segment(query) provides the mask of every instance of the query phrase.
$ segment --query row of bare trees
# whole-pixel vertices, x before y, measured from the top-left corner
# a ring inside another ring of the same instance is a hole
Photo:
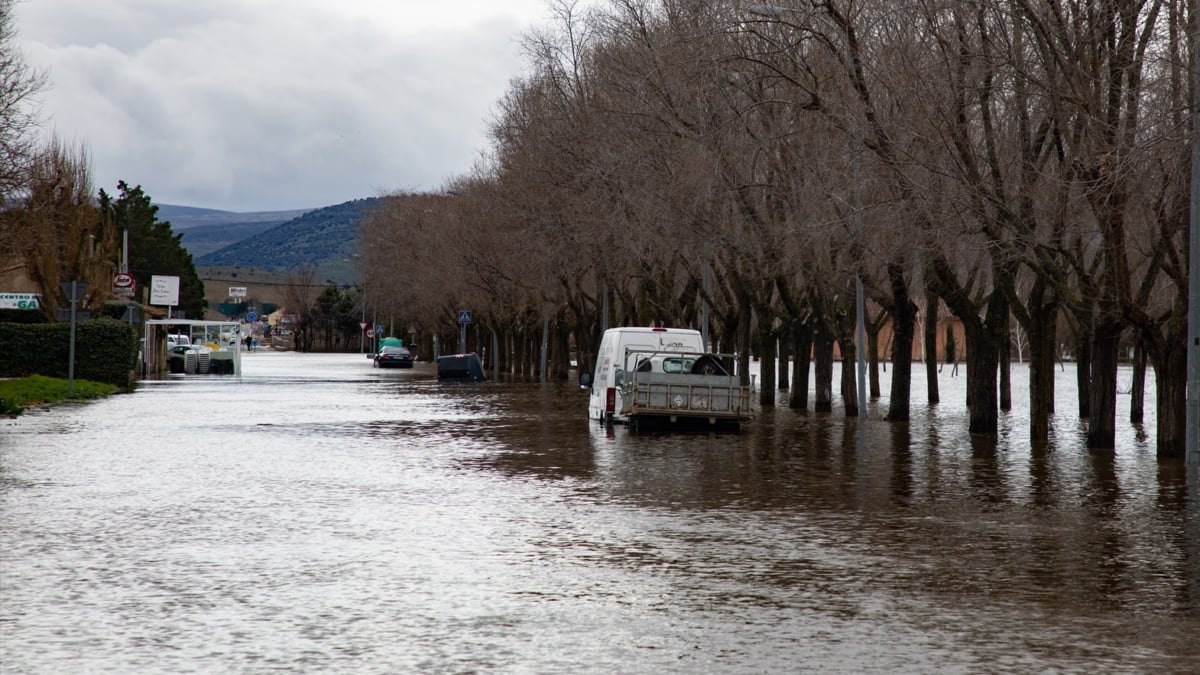
[[[477,322],[499,334],[536,336],[543,323],[572,338],[582,365],[590,362],[601,325],[664,323],[711,327],[718,345],[748,358],[752,340],[762,357],[764,403],[773,404],[775,344],[787,354],[814,354],[817,410],[830,408],[833,344],[852,360],[855,276],[894,327],[889,419],[907,419],[912,350],[918,307],[946,306],[965,327],[971,432],[997,433],[1000,383],[1014,321],[1030,339],[1032,440],[1047,441],[1061,323],[1073,337],[1089,448],[1114,448],[1120,340],[1136,341],[1155,371],[1159,456],[1182,456],[1185,430],[1188,180],[1192,30],[1195,7],[1184,0],[1033,1],[1029,0],[791,0],[768,6],[724,0],[609,0],[584,11],[560,1],[557,27],[529,36],[530,75],[513,83],[492,124],[492,147],[471,175],[455,181],[446,195],[398,195],[363,225],[363,258],[369,302],[399,302],[405,315],[431,332],[452,330],[455,308],[474,307]],[[808,360],[801,357],[788,405],[807,405]],[[856,414],[854,369],[845,368],[840,386],[848,414]],[[937,316],[924,316],[928,342]]]

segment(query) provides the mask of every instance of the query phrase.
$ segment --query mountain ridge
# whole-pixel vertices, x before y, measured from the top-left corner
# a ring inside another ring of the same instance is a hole
[[[369,210],[381,203],[381,198],[371,197],[306,211],[300,215],[257,231],[254,223],[228,223],[213,230],[203,226],[197,232],[209,237],[232,236],[231,230],[236,225],[249,235],[215,250],[193,257],[196,268],[232,268],[243,267],[277,273],[291,273],[303,267],[314,268],[319,279],[338,284],[349,284],[358,281],[352,260],[358,245],[358,226]],[[182,229],[186,247],[189,229]],[[214,214],[203,213],[195,215],[208,217]],[[202,237],[192,242],[200,245]]]
[[[201,207],[156,203],[158,220],[170,223],[176,232],[185,231],[198,226],[270,222],[283,223],[320,208],[316,208],[269,211],[237,212]]]

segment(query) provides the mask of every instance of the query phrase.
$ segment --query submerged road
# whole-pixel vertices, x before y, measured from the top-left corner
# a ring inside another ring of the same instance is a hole
[[[259,352],[244,354],[244,377],[193,376],[146,383],[134,393],[0,421],[0,670],[5,673],[790,672],[1200,672],[1200,504],[1183,468],[1159,465],[1145,431],[1125,430],[1115,457],[1087,453],[1078,421],[1056,417],[1052,448],[1029,449],[1021,410],[1005,415],[998,441],[967,436],[961,377],[941,381],[943,404],[930,412],[915,391],[913,422],[856,421],[783,409],[765,412],[738,434],[632,434],[586,422],[585,397],[574,384],[504,383],[439,385],[427,363],[410,370],[377,370],[363,356]],[[1073,410],[1070,372],[1060,376],[1061,410]]]

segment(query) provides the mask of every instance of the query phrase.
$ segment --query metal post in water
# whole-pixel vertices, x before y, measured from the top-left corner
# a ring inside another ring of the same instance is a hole
[[[547,370],[548,352],[548,344],[549,322],[548,312],[544,311],[543,316],[543,326],[541,346],[540,367],[540,382],[544,384],[547,380],[546,372]]]
[[[602,335],[608,328],[609,303],[608,294],[608,288],[606,284],[603,288],[602,299],[601,320],[600,331]]]
[[[857,383],[859,418],[864,417],[867,413],[867,392],[865,351],[867,347],[865,339],[865,308],[863,286],[860,274],[856,276],[856,341],[858,345],[857,354]]]
[[[1187,337],[1187,372],[1185,430],[1185,441],[1188,464],[1200,468],[1200,26],[1198,26],[1193,44],[1192,91],[1191,166],[1190,220],[1189,243],[1189,267]]]
[[[493,379],[497,381],[499,374],[499,354],[500,356],[499,348],[499,344],[497,332],[493,328],[492,335],[492,355]]]
[[[863,287],[860,273],[856,273],[855,281],[856,297],[857,384],[858,414],[860,418],[864,418],[867,413],[866,372],[865,351],[866,347],[865,334],[865,308]],[[859,180],[859,149],[853,146],[852,138],[852,154],[854,214],[854,224],[856,235],[861,238],[863,227],[861,209],[861,192]]]
[[[69,299],[70,305],[70,332],[68,374],[68,387],[67,394],[69,398],[74,396],[74,374],[76,327],[76,304],[78,284],[76,280],[69,281],[70,287]]]
[[[702,274],[702,286],[703,290],[701,312],[701,323],[702,343],[705,351],[717,351],[710,346],[709,339],[709,304],[708,300],[710,288],[710,277],[709,266],[706,264],[703,269]]]

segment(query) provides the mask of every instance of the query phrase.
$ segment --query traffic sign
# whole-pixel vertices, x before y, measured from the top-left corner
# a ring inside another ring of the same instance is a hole
[[[365,331],[367,328],[369,324],[365,322],[360,322],[360,329]]]
[[[372,337],[372,339],[375,335],[375,331],[373,330],[368,330],[366,334],[367,336],[368,337]]]
[[[114,295],[126,297],[133,297],[135,293],[135,279],[131,274],[125,273],[118,273],[114,275],[112,283],[112,291]]]
[[[470,310],[458,310],[458,323],[465,325],[473,323],[472,311]]]
[[[258,317],[255,312],[252,311],[247,313],[246,318],[247,322],[252,322],[256,321]]]

